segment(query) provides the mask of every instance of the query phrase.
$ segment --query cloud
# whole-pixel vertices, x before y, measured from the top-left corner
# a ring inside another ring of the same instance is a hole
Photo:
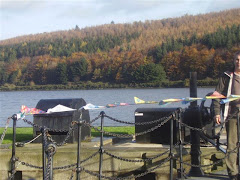
[[[24,13],[26,11],[32,11],[30,10],[41,8],[41,6],[45,4],[47,2],[45,1],[29,0],[3,0],[1,3],[0,10],[3,11],[10,13],[15,13],[13,12],[20,13]]]
[[[172,17],[178,17],[187,14],[192,14],[192,15],[205,13],[233,8],[240,8],[240,0],[0,0],[0,23],[1,28],[0,39],[5,39],[19,35],[54,31],[59,30],[65,30],[73,28],[77,25],[81,28],[85,27],[109,23],[113,21],[116,23],[130,23],[134,21],[140,21],[160,19]]]

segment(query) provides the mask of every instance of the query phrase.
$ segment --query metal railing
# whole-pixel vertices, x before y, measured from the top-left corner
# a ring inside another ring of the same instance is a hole
[[[192,131],[195,131],[200,133],[203,138],[205,132],[203,128],[193,127],[186,124],[182,122],[182,109],[179,108],[165,117],[160,118],[153,121],[147,122],[148,124],[152,124],[157,123],[157,125],[151,128],[136,134],[117,134],[104,131],[104,122],[105,118],[121,123],[128,123],[130,122],[121,121],[111,117],[107,115],[102,111],[99,116],[98,116],[88,123],[82,119],[82,116],[80,116],[79,120],[71,123],[69,127],[69,131],[73,131],[78,130],[77,160],[77,162],[73,164],[67,165],[60,167],[53,167],[53,163],[54,155],[57,151],[57,146],[61,146],[66,143],[71,133],[68,133],[66,137],[62,143],[58,143],[54,141],[48,133],[49,130],[59,132],[59,130],[51,129],[35,124],[25,119],[22,119],[24,122],[29,124],[40,129],[42,137],[42,166],[38,166],[22,161],[16,157],[16,133],[17,121],[22,118],[18,118],[16,114],[12,116],[13,124],[13,141],[12,146],[11,169],[11,174],[9,179],[13,179],[17,169],[16,163],[26,166],[30,168],[34,168],[42,170],[44,180],[53,180],[54,170],[71,170],[72,172],[70,179],[73,179],[75,173],[76,175],[76,179],[79,180],[80,178],[80,173],[83,172],[87,173],[100,179],[127,179],[138,178],[144,176],[149,173],[154,171],[159,168],[164,164],[169,163],[169,179],[172,180],[173,178],[173,165],[174,161],[178,162],[179,164],[178,174],[177,175],[179,179],[185,179],[186,176],[183,165],[190,166],[194,168],[200,168],[204,167],[211,166],[221,163],[231,152],[226,153],[225,157],[211,164],[207,165],[195,164],[191,160],[191,164],[183,161],[183,155],[182,150],[184,143],[181,135],[182,127],[188,128]],[[126,158],[115,155],[104,149],[103,140],[104,134],[122,138],[138,136],[152,132],[161,127],[168,122],[170,121],[171,134],[170,143],[170,148],[166,151],[155,156],[154,157],[136,160]],[[136,175],[132,175],[125,177],[109,177],[103,175],[103,165],[104,161],[103,156],[105,154],[113,158],[127,162],[146,162],[151,161],[154,159],[162,157],[163,159],[157,164],[153,167],[149,168],[145,171]],[[81,129],[83,125],[93,128],[101,133],[100,138],[100,143],[99,150],[90,156],[83,160],[81,160]],[[89,170],[84,167],[82,163],[87,161],[98,155],[99,153],[99,168],[98,172]],[[175,120],[178,124],[179,138],[174,146],[173,142],[173,124]],[[101,120],[101,125],[100,129],[99,129],[91,124],[99,119]],[[173,152],[173,150],[178,147],[179,149],[179,153],[178,158]],[[145,121],[142,123],[130,123],[136,125],[146,125]],[[239,154],[239,142],[235,150],[238,149]],[[214,146],[219,148],[219,145],[213,144]],[[168,154],[167,158],[165,156]],[[239,122],[239,116],[238,119]]]

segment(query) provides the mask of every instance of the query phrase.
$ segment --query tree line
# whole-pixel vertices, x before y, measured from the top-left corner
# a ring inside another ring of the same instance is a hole
[[[27,41],[19,43],[0,43],[0,85],[6,84],[25,85],[64,84],[86,82],[102,82],[132,84],[157,82],[160,86],[163,82],[170,81],[184,80],[189,77],[189,71],[198,71],[198,79],[215,79],[225,70],[231,68],[231,58],[232,53],[240,49],[240,21],[235,20],[236,13],[240,12],[240,8],[229,11],[211,14],[194,16],[186,16],[179,18],[157,21],[135,22],[131,25],[125,23],[123,29],[115,29],[121,25],[115,24],[106,25],[94,28],[82,29],[75,29],[69,33],[75,33],[79,35],[74,37],[71,35],[67,38],[62,37],[43,39],[36,41]],[[197,27],[194,19],[205,20],[207,16],[208,26],[200,31],[196,31]],[[217,26],[211,24],[214,19],[217,23],[219,19],[228,25]],[[186,21],[188,25],[196,28],[189,32],[189,27],[183,27],[181,23]],[[152,29],[152,27],[162,27],[162,31],[159,29]],[[147,42],[140,46],[141,42]],[[167,28],[170,32],[165,32]],[[228,19],[232,19],[231,23]],[[161,41],[158,37],[162,37]]]

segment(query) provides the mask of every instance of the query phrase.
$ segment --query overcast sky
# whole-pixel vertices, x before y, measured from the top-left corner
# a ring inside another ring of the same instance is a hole
[[[0,0],[0,40],[8,39],[14,37],[24,35],[35,34],[39,33],[73,29],[77,25],[81,28],[104,24],[109,24],[112,20],[116,23],[131,23],[135,21],[156,20],[172,17],[179,17],[186,14],[192,15],[203,14],[210,12],[218,12],[224,10],[235,8],[240,8],[240,0]]]

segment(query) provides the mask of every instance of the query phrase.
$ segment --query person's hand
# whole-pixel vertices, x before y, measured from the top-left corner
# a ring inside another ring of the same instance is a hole
[[[217,124],[221,124],[221,116],[220,115],[216,115],[215,117],[214,115],[214,119]]]

